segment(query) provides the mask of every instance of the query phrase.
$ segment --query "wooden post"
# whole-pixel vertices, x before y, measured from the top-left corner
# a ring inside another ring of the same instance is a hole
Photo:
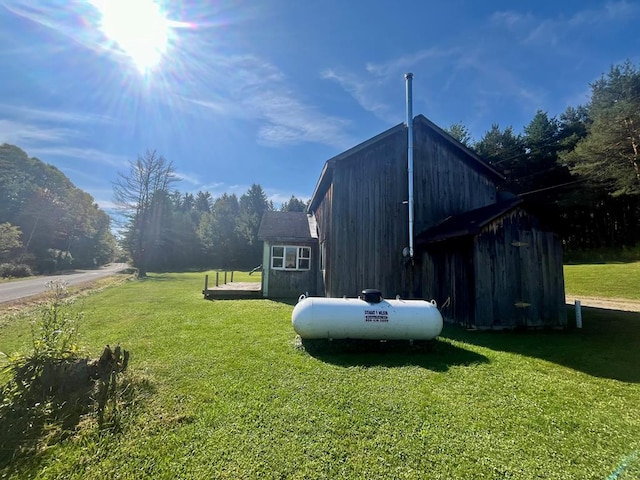
[[[220,286],[219,285],[219,272],[216,272],[216,287]]]
[[[208,289],[208,275],[209,274],[205,275],[205,283],[204,288],[205,294]]]
[[[224,276],[224,283],[226,286],[227,280],[227,272],[225,269]]]
[[[231,271],[231,277],[230,282],[233,283],[233,279],[234,271]]]

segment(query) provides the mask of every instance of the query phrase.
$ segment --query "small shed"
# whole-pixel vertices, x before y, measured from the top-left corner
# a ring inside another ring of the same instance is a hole
[[[324,291],[318,291],[319,259],[317,226],[314,216],[303,212],[284,212],[270,211],[264,213],[258,232],[258,238],[264,242],[263,253],[262,290],[264,297],[280,298],[292,298],[304,293],[312,295],[323,295]]]
[[[458,323],[479,328],[548,327],[563,327],[566,323],[561,241],[558,236],[544,227],[539,220],[527,211],[521,198],[510,198],[487,206],[452,216],[417,236],[415,245],[424,254],[420,256],[420,268],[425,284],[422,289],[431,292],[442,308],[443,316]]]

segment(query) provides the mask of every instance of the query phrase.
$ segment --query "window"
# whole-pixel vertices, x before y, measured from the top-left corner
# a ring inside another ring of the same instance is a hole
[[[278,270],[310,270],[310,247],[286,246],[272,246],[271,264],[271,268]]]

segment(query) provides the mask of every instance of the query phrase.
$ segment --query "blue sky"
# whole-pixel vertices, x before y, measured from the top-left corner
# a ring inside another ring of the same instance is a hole
[[[589,83],[627,59],[640,64],[640,3],[628,1],[384,1],[380,0],[160,1],[150,8],[147,0],[0,0],[0,142],[12,143],[64,172],[78,187],[90,193],[102,208],[112,207],[112,183],[145,149],[154,149],[173,163],[181,181],[176,187],[183,192],[244,193],[252,183],[259,183],[277,206],[293,194],[306,200],[312,193],[325,160],[405,120],[404,73],[413,72],[414,114],[422,113],[443,128],[462,121],[477,140],[494,122],[521,131],[539,108],[555,116],[588,100]],[[131,36],[132,29],[141,38],[137,44]]]

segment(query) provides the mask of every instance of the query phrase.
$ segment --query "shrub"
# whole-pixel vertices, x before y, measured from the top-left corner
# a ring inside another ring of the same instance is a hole
[[[14,266],[13,264],[12,276],[15,277],[21,277],[19,278],[26,277],[34,275],[33,274],[31,269],[29,265],[23,264],[15,264]]]
[[[25,277],[32,276],[32,271],[30,267],[26,264],[22,264],[2,263],[0,266],[0,275],[2,278],[13,277]]]
[[[0,263],[0,277],[5,278],[11,276],[10,273],[12,266],[12,264],[8,263]]]
[[[46,283],[51,295],[50,301],[41,309],[39,318],[32,323],[32,351],[25,355],[17,354],[9,357],[9,363],[5,370],[9,372],[11,378],[4,386],[0,386],[0,468],[21,452],[25,453],[39,448],[44,441],[50,444],[59,440],[62,435],[79,423],[81,416],[91,411],[94,404],[99,426],[103,428],[120,429],[120,411],[123,383],[119,376],[128,368],[129,353],[118,346],[113,350],[107,345],[99,359],[82,358],[76,342],[78,324],[83,314],[70,308],[72,301],[68,296],[65,282],[57,280]]]

